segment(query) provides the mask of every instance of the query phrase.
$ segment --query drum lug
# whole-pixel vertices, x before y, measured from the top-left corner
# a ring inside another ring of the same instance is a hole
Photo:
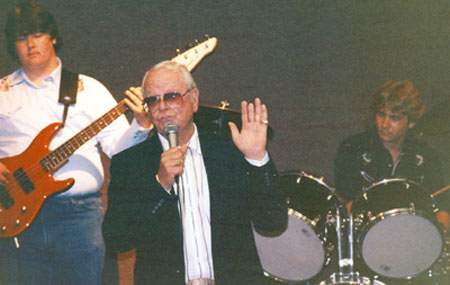
[[[327,215],[327,224],[330,225],[334,225],[336,222],[336,218],[333,214],[332,216],[332,213],[328,212]]]

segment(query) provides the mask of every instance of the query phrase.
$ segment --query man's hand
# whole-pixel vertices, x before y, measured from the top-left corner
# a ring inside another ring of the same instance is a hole
[[[188,148],[186,144],[181,147],[173,147],[167,150],[161,154],[161,158],[160,167],[158,173],[158,178],[161,185],[164,189],[168,190],[172,187],[175,182],[175,176],[180,176],[183,174],[184,168],[185,155]]]
[[[125,98],[125,102],[130,109],[134,112],[134,117],[140,126],[147,129],[151,127],[153,125],[152,124],[147,113],[142,105],[143,99],[141,92],[141,87],[130,87],[125,93],[128,98]]]
[[[243,101],[241,104],[242,129],[239,133],[237,126],[232,122],[228,122],[231,132],[233,141],[236,146],[244,155],[247,159],[262,160],[266,153],[266,152],[268,121],[268,114],[266,106],[262,104],[259,98],[256,98],[254,104]]]

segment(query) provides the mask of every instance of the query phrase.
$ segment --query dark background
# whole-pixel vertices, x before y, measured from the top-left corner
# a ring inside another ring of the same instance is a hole
[[[49,10],[56,18],[65,45],[59,53],[65,67],[97,78],[107,86],[117,100],[121,100],[127,87],[139,85],[146,70],[157,62],[174,57],[176,48],[183,48],[195,39],[202,41],[204,33],[217,37],[218,43],[215,52],[203,60],[193,73],[200,89],[201,103],[218,106],[222,100],[229,100],[231,108],[238,109],[240,101],[259,97],[268,105],[270,122],[275,134],[268,147],[280,171],[305,171],[325,179],[326,183],[333,187],[333,162],[336,148],[343,138],[362,130],[361,122],[369,103],[369,98],[379,85],[390,79],[410,79],[421,92],[429,109],[439,105],[449,98],[450,34],[450,4],[449,0],[419,1],[309,1],[305,0],[193,1],[70,0],[36,0],[39,4]],[[447,135],[433,135],[427,139],[441,154],[449,174],[450,155]],[[14,71],[19,65],[7,55],[6,48],[0,48],[0,75],[4,76]],[[6,14],[16,0],[0,0],[1,7],[0,26],[4,29]],[[438,114],[439,122],[447,125],[450,120],[448,109]],[[1,32],[0,43],[5,46],[4,32]]]

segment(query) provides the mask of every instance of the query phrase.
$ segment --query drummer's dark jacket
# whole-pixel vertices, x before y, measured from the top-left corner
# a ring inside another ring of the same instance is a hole
[[[334,173],[336,191],[347,200],[353,200],[362,194],[363,190],[384,179],[399,178],[405,178],[419,185],[430,194],[440,189],[444,185],[442,167],[440,160],[436,152],[432,149],[423,141],[410,135],[406,137],[397,165],[394,165],[392,158],[388,150],[384,148],[382,143],[375,128],[371,128],[364,132],[350,137],[344,140],[338,148],[335,160]],[[448,210],[448,195],[443,195],[435,202],[444,210]]]
[[[265,280],[258,256],[253,236],[252,223],[258,228],[264,231],[278,230],[287,227],[287,213],[285,199],[280,186],[280,180],[273,161],[260,168],[251,166],[233,144],[231,138],[226,138],[199,130],[200,142],[209,184],[212,240],[212,251],[216,284],[264,284]],[[144,142],[113,156],[111,163],[111,180],[108,192],[108,205],[103,226],[104,238],[108,252],[123,252],[136,247],[135,284],[184,284],[185,280],[182,232],[177,204],[177,197],[169,194],[158,183],[155,176],[159,168],[162,148],[158,135],[154,135]]]

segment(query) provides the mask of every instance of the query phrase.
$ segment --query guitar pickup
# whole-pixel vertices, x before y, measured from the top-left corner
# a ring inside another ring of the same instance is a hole
[[[17,182],[26,194],[28,194],[34,190],[35,188],[34,184],[32,182],[29,178],[25,171],[21,168],[19,168],[14,172],[14,176]]]
[[[1,185],[0,186],[0,202],[4,208],[6,210],[13,206],[15,202],[9,194],[5,186]],[[0,210],[1,212],[1,208]]]

